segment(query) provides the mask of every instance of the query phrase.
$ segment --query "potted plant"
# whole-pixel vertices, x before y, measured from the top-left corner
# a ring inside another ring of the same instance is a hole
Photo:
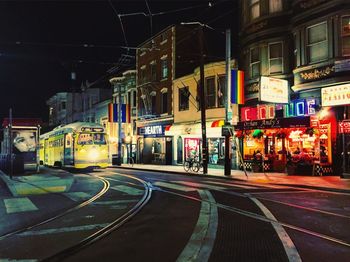
[[[264,134],[264,132],[262,130],[258,129],[254,130],[254,131],[252,135],[253,139],[254,138],[260,139]]]

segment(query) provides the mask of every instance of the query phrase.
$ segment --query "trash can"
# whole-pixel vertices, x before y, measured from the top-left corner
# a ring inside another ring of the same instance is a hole
[[[112,154],[112,165],[115,165],[120,166],[121,164],[121,160],[118,154]]]

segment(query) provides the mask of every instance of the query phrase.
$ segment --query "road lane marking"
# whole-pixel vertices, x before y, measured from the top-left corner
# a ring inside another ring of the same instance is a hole
[[[271,223],[282,243],[289,260],[294,262],[297,261],[302,261],[296,248],[293,242],[281,224],[277,222],[273,222],[271,221]],[[267,218],[271,220],[278,221],[277,220],[271,212],[257,199],[253,197],[249,197],[262,211]]]
[[[19,198],[5,199],[3,200],[6,208],[6,212],[9,214],[22,212],[35,211],[39,209],[32,203],[32,202],[29,198],[25,197],[23,198]]]
[[[163,182],[157,182],[153,183],[153,185],[162,187],[170,189],[173,189],[186,192],[194,191],[198,191],[196,190],[198,189],[190,187],[186,186],[183,186],[175,184]]]
[[[195,227],[192,235],[189,241],[184,249],[177,259],[178,262],[191,261],[208,261],[212,251],[215,241],[218,223],[218,212],[215,200],[211,194],[208,190],[197,190],[202,200],[201,204],[201,208],[197,223]]]
[[[31,236],[44,235],[53,234],[64,233],[82,231],[93,230],[97,229],[101,229],[109,225],[108,223],[103,223],[105,224],[96,224],[80,226],[71,227],[67,227],[50,229],[36,230],[31,231],[27,231],[17,234],[20,236]]]
[[[84,192],[71,192],[69,193],[65,193],[63,194],[72,200],[75,201],[80,201],[88,199],[92,198],[90,197],[92,196]]]
[[[192,187],[197,189],[200,188],[215,190],[227,190],[227,188],[221,187],[210,185],[198,183],[191,182],[185,181],[171,181],[172,183],[176,183]]]
[[[144,190],[142,190],[131,187],[123,185],[119,185],[117,186],[111,187],[111,189],[125,193],[129,195],[142,195],[144,194]]]

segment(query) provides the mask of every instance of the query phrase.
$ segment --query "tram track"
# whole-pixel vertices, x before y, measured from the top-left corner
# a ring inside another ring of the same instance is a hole
[[[76,253],[86,247],[93,244],[112,232],[119,228],[123,225],[138,213],[149,201],[152,195],[152,187],[145,181],[133,176],[121,174],[117,174],[117,175],[137,180],[143,184],[145,189],[145,193],[142,198],[138,201],[136,205],[130,209],[125,213],[110,223],[105,227],[85,238],[79,242],[51,256],[46,258],[41,261],[60,261],[65,258],[69,257],[71,255]],[[122,182],[119,180],[111,178],[107,178],[107,180],[117,181],[118,182]]]
[[[274,223],[289,229],[305,234],[335,243],[344,246],[348,248],[350,247],[350,243],[346,241],[324,234],[305,228],[281,221],[282,220],[267,218],[266,216],[256,213],[231,206],[222,204],[215,202],[209,202],[201,199],[197,197],[187,195],[171,191],[163,189],[160,187],[153,187],[157,190],[166,193],[171,194],[191,200],[199,202],[207,202],[208,204],[215,205],[219,208],[238,214],[245,216],[262,221],[268,223],[274,224]],[[241,193],[232,192],[228,192],[223,190],[210,189],[210,190],[217,191],[238,196],[248,198],[249,200],[249,196]],[[317,212],[319,211],[311,210],[310,211]],[[349,218],[347,215],[345,218]],[[327,215],[332,215],[331,213]],[[296,207],[299,208],[301,207]]]
[[[54,216],[39,222],[32,225],[21,228],[11,232],[5,234],[1,236],[0,237],[0,241],[1,241],[7,238],[15,235],[35,228],[46,224],[69,214],[82,208],[90,204],[98,199],[102,196],[109,190],[110,184],[108,180],[104,178],[99,177],[95,177],[98,179],[102,181],[103,185],[102,189],[96,194],[87,200]]]
[[[309,207],[290,203],[276,200],[267,198],[262,196],[259,196],[259,194],[264,194],[269,193],[267,194],[282,193],[280,192],[273,192],[275,191],[267,192],[252,192],[246,193],[227,191],[232,189],[228,188],[229,189],[225,190],[210,189],[220,192],[240,197],[249,199],[253,196],[257,199],[267,201],[273,203],[284,205],[291,207],[309,211],[312,212],[329,215],[347,219],[350,219],[350,216],[337,213]],[[312,192],[319,192],[318,190],[314,191],[310,189],[304,189],[306,190],[296,192],[292,191],[288,191],[288,193],[296,193],[305,192],[303,193]],[[271,188],[260,185],[254,185],[258,189],[264,188],[274,190],[272,189],[276,189],[279,187],[275,187]],[[251,184],[245,184],[237,183],[239,184],[230,183],[229,186],[233,186],[238,185],[238,186],[242,185],[246,186]],[[154,179],[158,181],[168,182],[168,180],[160,179]],[[283,188],[295,189],[296,188],[292,187],[283,186]],[[203,181],[205,182],[201,184],[206,184],[206,183],[210,184],[210,181]],[[177,184],[176,180],[171,182]],[[341,194],[337,192],[336,192],[335,194]],[[326,192],[322,191],[320,191],[324,193]],[[335,192],[330,192],[331,194]]]
[[[51,251],[37,254],[38,260],[49,261],[60,261],[64,258],[69,256],[77,252],[85,247],[98,241],[113,231],[118,229],[134,216],[147,204],[151,197],[152,193],[151,186],[144,180],[129,175],[117,174],[120,177],[131,179],[139,183],[136,183],[121,179],[107,178],[91,173],[78,174],[80,175],[84,175],[93,177],[102,181],[103,185],[102,189],[96,194],[87,200],[54,216],[34,224],[22,228],[0,236],[0,242],[11,239],[12,242],[17,237],[41,235],[42,226],[44,226],[43,232],[45,232],[45,228],[51,227],[55,225],[59,227],[65,227],[68,225],[63,220],[61,225],[60,218],[68,217],[85,207],[92,205],[96,202],[97,206],[99,206],[97,200],[100,200],[111,188],[111,181],[127,184],[131,187],[143,187],[145,191],[140,200],[136,200],[134,205],[130,208],[129,207],[120,215],[116,218],[111,217],[109,221],[96,227],[97,231],[90,232],[89,234],[82,239],[77,239],[76,242],[72,241],[66,248],[63,244],[62,250],[55,248]],[[8,249],[8,247],[4,244],[3,248]],[[20,253],[15,255],[21,257]],[[36,231],[40,234],[35,234]],[[6,251],[8,254],[9,250]]]

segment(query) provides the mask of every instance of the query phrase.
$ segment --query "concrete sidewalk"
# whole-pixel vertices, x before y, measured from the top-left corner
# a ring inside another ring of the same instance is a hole
[[[350,179],[344,179],[337,176],[325,176],[321,177],[317,176],[289,176],[285,173],[261,173],[247,172],[247,177],[244,172],[240,170],[231,170],[231,177],[224,176],[224,169],[218,169],[208,168],[208,176],[234,180],[238,180],[256,183],[266,184],[291,185],[298,187],[302,187],[325,190],[344,192],[350,193]],[[122,164],[122,166],[113,166],[119,168],[146,170],[160,172],[166,172],[180,174],[204,176],[202,173],[186,173],[184,170],[182,165],[158,165],[138,164],[134,164],[132,168],[129,164]]]

